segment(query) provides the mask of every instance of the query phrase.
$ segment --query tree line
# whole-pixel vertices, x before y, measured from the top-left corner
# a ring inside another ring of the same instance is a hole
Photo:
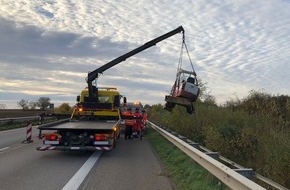
[[[22,108],[24,110],[32,110],[37,109],[37,108],[42,110],[46,110],[51,104],[50,100],[52,100],[48,97],[41,97],[36,101],[30,101],[22,99],[18,102],[17,101],[18,106]],[[54,109],[54,113],[59,114],[68,114],[72,113],[73,109],[74,108],[70,106],[69,103],[62,103],[62,104],[55,108]]]
[[[48,108],[51,105],[50,100],[52,100],[48,97],[41,97],[36,101],[30,101],[23,99],[21,99],[21,100],[17,102],[17,105],[24,110],[29,110],[29,109],[33,110],[38,108],[42,110],[44,110]]]

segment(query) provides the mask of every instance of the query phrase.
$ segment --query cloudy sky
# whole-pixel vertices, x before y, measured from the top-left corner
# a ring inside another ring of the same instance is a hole
[[[208,86],[208,92],[215,97],[218,103],[222,103],[233,98],[243,98],[248,95],[250,90],[262,90],[271,94],[290,95],[290,0],[259,0],[255,1],[245,0],[223,0],[219,1],[209,0],[184,1],[170,0],[161,0],[157,1],[143,0],[116,1],[110,0],[86,0],[82,1],[72,0],[0,0],[0,104],[5,104],[9,108],[17,108],[16,102],[22,99],[34,101],[43,96],[50,97],[52,103],[59,104],[67,101],[74,106],[75,98],[86,85],[87,73],[147,42],[182,25],[185,30],[185,38],[197,75]],[[168,94],[174,82],[180,53],[182,38],[180,33],[167,39],[106,71],[98,80],[98,86],[111,86],[118,87],[121,93],[127,96],[129,101],[140,101],[144,104],[164,103],[164,96]],[[190,65],[184,53],[183,68],[188,69]]]

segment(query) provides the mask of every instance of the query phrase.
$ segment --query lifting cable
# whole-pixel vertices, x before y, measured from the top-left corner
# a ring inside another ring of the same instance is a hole
[[[180,83],[180,72],[182,68],[183,55],[184,47],[185,47],[187,53],[192,69],[193,72],[195,73],[195,72],[191,59],[187,46],[185,42],[185,36],[183,33],[182,39],[182,43],[181,47],[180,54],[178,62],[178,66],[177,70],[176,79],[173,87],[171,93],[173,93],[174,89],[176,88],[174,87],[179,87]],[[196,74],[193,75],[196,76]]]
[[[188,57],[193,71],[194,72],[194,76],[196,81],[196,85],[198,86],[198,81],[196,77],[196,73],[193,66],[189,52],[186,44],[184,38],[183,39],[183,43],[187,52]]]
[[[178,73],[181,69],[182,65],[183,53],[184,46],[185,47],[189,60],[190,63],[192,68],[192,71],[195,72],[191,58],[186,44],[185,41],[185,37],[183,34],[182,40],[182,44],[180,54],[178,66],[177,73],[178,76]]]
[[[176,77],[178,78],[180,70],[181,70],[182,64],[183,54],[184,40],[184,34],[183,37],[180,53],[179,60],[178,62],[177,75]]]
[[[183,32],[182,41],[180,53],[180,56],[179,57],[177,71],[176,75],[176,79],[171,93],[173,93],[173,92],[177,86],[179,89],[180,83],[180,73],[182,65],[183,53],[184,43],[184,39],[185,37]]]
[[[191,59],[187,46],[185,42],[185,40],[183,37],[183,43],[187,52],[188,57],[192,68],[193,72],[195,72]]]

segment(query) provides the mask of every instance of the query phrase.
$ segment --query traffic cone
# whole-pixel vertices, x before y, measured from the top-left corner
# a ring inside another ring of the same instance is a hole
[[[29,122],[27,123],[26,138],[23,142],[22,140],[22,143],[29,143],[33,142],[32,137],[32,124],[33,123]]]

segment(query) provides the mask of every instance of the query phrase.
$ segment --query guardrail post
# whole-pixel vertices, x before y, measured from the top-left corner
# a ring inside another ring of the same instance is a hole
[[[246,177],[250,179],[252,179],[254,177],[254,173],[252,168],[245,168],[243,169],[233,169],[233,170]]]
[[[188,144],[197,149],[200,150],[200,146],[199,143],[192,142],[188,143]]]
[[[219,156],[218,152],[206,152],[205,154],[215,159],[216,160],[220,159],[219,158]]]
[[[177,132],[171,131],[170,133],[175,136],[178,137],[179,134]]]
[[[183,135],[178,135],[178,138],[184,141],[186,141],[187,137],[181,136]]]

